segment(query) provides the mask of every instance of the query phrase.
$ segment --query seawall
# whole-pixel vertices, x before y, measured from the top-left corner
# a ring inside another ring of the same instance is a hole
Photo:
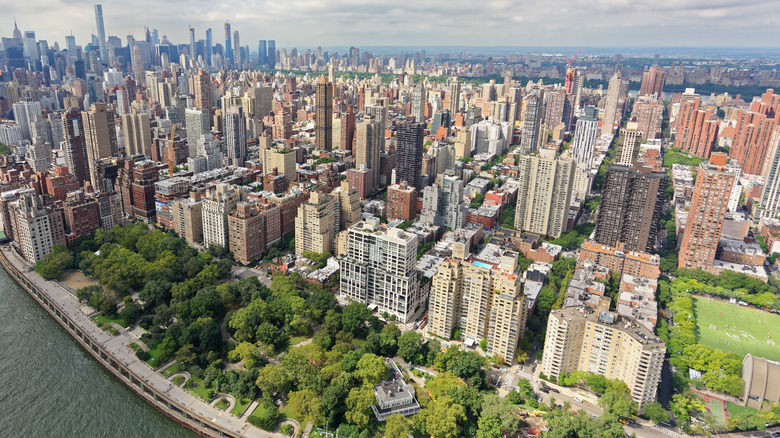
[[[254,438],[281,438],[285,435],[265,431],[212,406],[182,389],[176,386],[135,357],[135,353],[128,345],[137,340],[125,331],[115,336],[101,330],[80,310],[78,300],[58,284],[46,281],[18,256],[7,243],[0,247],[0,263],[9,275],[95,359],[110,373],[148,403],[178,423],[205,437]]]

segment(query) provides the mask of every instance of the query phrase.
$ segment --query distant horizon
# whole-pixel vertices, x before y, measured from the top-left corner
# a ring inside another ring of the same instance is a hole
[[[559,2],[544,0],[489,0],[477,3],[466,0],[391,1],[375,0],[359,4],[352,0],[306,0],[299,2],[274,2],[266,0],[224,0],[220,2],[205,0],[135,0],[131,1],[103,0],[102,5],[106,34],[118,36],[124,41],[129,33],[142,40],[144,26],[159,30],[159,37],[168,36],[170,41],[179,44],[189,44],[189,26],[195,29],[196,41],[205,38],[205,29],[212,28],[214,44],[224,42],[223,24],[229,20],[233,31],[239,31],[240,41],[255,51],[259,39],[276,39],[278,48],[307,47],[394,47],[496,49],[554,48],[559,49],[622,50],[628,53],[641,53],[701,50],[708,56],[717,56],[720,49],[726,57],[745,52],[749,55],[764,51],[780,57],[780,41],[763,35],[774,35],[780,20],[780,2],[711,0],[664,0],[653,4],[620,0],[583,0]],[[36,31],[36,38],[63,44],[65,36],[73,32],[82,47],[91,41],[90,34],[97,34],[93,0],[36,0],[35,4],[6,1],[0,21],[0,36],[11,36],[16,18],[22,31]],[[524,44],[493,44],[514,41]]]

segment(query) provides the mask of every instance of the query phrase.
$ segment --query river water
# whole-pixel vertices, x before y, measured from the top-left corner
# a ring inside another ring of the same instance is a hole
[[[117,438],[192,438],[197,436],[153,408],[116,380],[93,359],[23,290],[0,268],[0,435],[5,437],[66,438],[96,437]]]

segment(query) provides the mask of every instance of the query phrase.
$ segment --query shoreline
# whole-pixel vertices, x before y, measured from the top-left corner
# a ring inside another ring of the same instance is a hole
[[[134,353],[128,346],[134,339],[126,331],[114,336],[97,328],[91,320],[78,309],[79,305],[75,297],[59,285],[45,280],[32,270],[26,261],[21,260],[9,244],[0,246],[0,264],[12,279],[24,290],[86,351],[105,369],[142,399],[181,425],[204,437],[261,438],[286,436],[265,431],[214,407],[176,386],[153,370],[145,363],[137,359]]]

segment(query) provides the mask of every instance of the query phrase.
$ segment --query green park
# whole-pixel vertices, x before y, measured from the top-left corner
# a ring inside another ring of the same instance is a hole
[[[780,347],[776,344],[780,339],[780,316],[761,310],[752,307],[742,306],[719,300],[700,297],[695,297],[694,301],[697,330],[697,340],[701,344],[743,356],[749,353],[755,356],[764,357],[771,360],[780,360]]]

